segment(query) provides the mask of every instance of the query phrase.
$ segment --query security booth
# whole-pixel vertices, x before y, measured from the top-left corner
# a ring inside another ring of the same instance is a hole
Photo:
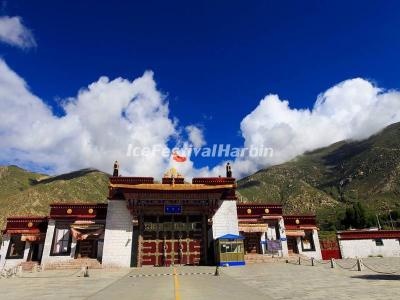
[[[217,238],[215,242],[215,246],[216,262],[218,266],[236,266],[245,265],[244,256],[244,237],[239,235],[227,234],[218,238]]]

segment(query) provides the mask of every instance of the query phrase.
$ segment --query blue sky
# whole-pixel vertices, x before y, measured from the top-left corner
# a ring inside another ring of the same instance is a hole
[[[97,80],[104,75],[110,78],[122,77],[132,80],[140,76],[147,70],[153,70],[158,89],[167,94],[171,115],[185,125],[194,124],[202,128],[207,143],[229,143],[240,146],[245,141],[239,130],[243,118],[255,109],[267,94],[278,94],[280,99],[289,99],[291,108],[312,108],[318,95],[342,81],[358,77],[364,78],[383,88],[399,89],[400,54],[400,1],[147,1],[7,1],[2,4],[2,15],[21,17],[25,26],[33,33],[37,46],[27,49],[19,49],[6,44],[0,44],[0,55],[14,72],[26,80],[31,92],[48,104],[57,116],[65,115],[58,100],[76,96],[78,90]],[[218,159],[197,159],[194,166],[217,165]]]

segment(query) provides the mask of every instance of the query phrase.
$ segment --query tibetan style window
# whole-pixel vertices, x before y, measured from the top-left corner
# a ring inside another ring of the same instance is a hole
[[[311,231],[305,231],[305,235],[302,237],[301,238],[302,251],[315,251],[315,247],[313,237],[313,232]]]
[[[51,255],[69,255],[71,251],[71,241],[72,239],[70,227],[66,225],[62,226],[57,226],[54,232],[54,236],[52,248]]]
[[[375,239],[375,242],[376,246],[384,246],[383,240],[379,238],[380,239]]]
[[[25,241],[21,241],[21,236],[19,235],[15,235],[17,236],[11,236],[7,255],[7,259],[22,259],[24,256],[25,245]]]

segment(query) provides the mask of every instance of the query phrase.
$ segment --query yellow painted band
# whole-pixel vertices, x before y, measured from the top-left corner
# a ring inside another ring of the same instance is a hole
[[[181,299],[180,295],[179,284],[178,276],[176,272],[176,268],[174,267],[173,271],[174,281],[175,300],[179,300]]]

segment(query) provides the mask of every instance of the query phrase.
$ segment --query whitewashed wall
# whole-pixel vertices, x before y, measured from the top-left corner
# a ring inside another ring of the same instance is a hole
[[[322,257],[319,240],[318,233],[318,232],[315,228],[313,231],[313,238],[315,249],[315,251],[302,251],[302,248],[301,241],[300,237],[296,238],[299,254],[301,254],[310,258],[312,257],[316,259],[322,259]]]
[[[239,235],[239,231],[238,222],[236,202],[235,200],[220,200],[218,204],[220,205],[218,209],[212,218],[213,222],[212,228],[213,238],[214,239],[218,238],[226,234],[230,234]]]
[[[76,247],[77,241],[73,238],[72,237],[71,247],[71,251],[70,255],[51,255],[51,249],[54,236],[55,226],[55,220],[51,219],[50,219],[48,223],[48,224],[43,252],[41,264],[45,270],[46,266],[48,266],[55,263],[60,262],[68,261],[74,258],[75,256]]]
[[[360,240],[339,240],[339,245],[341,252],[343,258],[364,258],[370,256],[374,256],[381,255],[385,257],[400,257],[400,242],[396,239],[382,239],[383,243],[383,246],[376,246],[375,240],[371,239],[362,239]]]
[[[3,237],[2,243],[0,249],[0,270],[2,270],[4,266],[6,258],[7,251],[9,246],[9,238],[10,238],[8,234],[5,234]]]
[[[284,257],[288,257],[288,252],[287,239],[285,231],[284,219],[282,218],[281,218],[278,223],[280,236],[281,240],[282,248],[282,256]]]
[[[28,242],[25,243],[24,255],[23,258],[19,259],[6,259],[7,252],[9,247],[10,238],[8,234],[7,234],[3,236],[3,241],[2,246],[0,250],[1,259],[0,260],[0,270],[5,269],[9,269],[19,265],[20,263],[25,262],[28,256],[30,248],[30,243]]]
[[[105,234],[104,238],[103,255],[102,263],[103,267],[124,267],[128,268],[131,266],[132,244],[132,233],[133,227],[132,220],[132,216],[126,205],[125,200],[109,200],[108,203]]]

